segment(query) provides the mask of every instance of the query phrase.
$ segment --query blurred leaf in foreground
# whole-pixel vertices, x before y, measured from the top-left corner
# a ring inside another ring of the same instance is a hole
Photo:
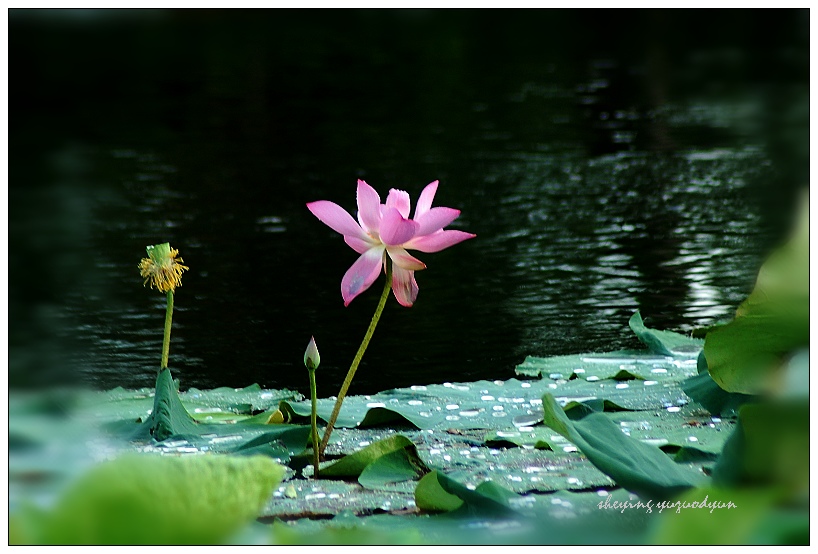
[[[264,456],[241,457],[218,455],[185,456],[177,457],[133,454],[99,465],[80,478],[63,496],[52,512],[41,514],[33,521],[25,521],[26,513],[21,514],[16,539],[25,544],[145,545],[152,544],[219,544],[229,540],[232,534],[255,518],[284,474],[286,469]]]
[[[735,319],[729,323],[714,328],[707,333],[704,349],[709,371],[715,382],[726,391],[750,394],[773,393],[782,387],[781,369],[792,351],[809,346],[809,202],[805,197],[799,211],[794,232],[787,243],[773,252],[760,269],[753,292],[738,308]]]
[[[807,512],[790,511],[776,506],[780,495],[771,490],[703,488],[691,490],[669,503],[670,507],[663,511],[650,535],[650,541],[655,544],[680,545],[798,544],[809,544],[809,517]]]

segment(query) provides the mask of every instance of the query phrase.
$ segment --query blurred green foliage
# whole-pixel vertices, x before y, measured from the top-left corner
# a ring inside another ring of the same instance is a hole
[[[760,269],[753,293],[739,307],[733,321],[710,329],[706,336],[704,352],[711,377],[726,391],[749,394],[774,393],[782,387],[782,371],[789,357],[809,344],[809,203],[805,193],[795,218],[794,232],[788,242],[774,251]]]
[[[50,512],[24,511],[14,517],[19,519],[14,526],[17,530],[12,538],[19,544],[72,545],[133,545],[220,544],[230,539],[232,534],[254,519],[284,475],[285,469],[266,456],[236,457],[219,455],[184,456],[180,457],[132,454],[101,464],[77,480]]]
[[[664,516],[651,540],[664,544],[809,544],[809,390],[808,386],[809,300],[809,224],[808,199],[805,193],[796,217],[795,230],[788,242],[773,252],[761,268],[755,288],[749,298],[741,304],[733,321],[708,331],[703,350],[712,379],[730,394],[738,411],[738,423],[713,470],[713,481],[722,487],[691,490],[683,499],[696,500],[706,495],[736,503],[736,510],[718,510],[710,513],[700,510],[686,510],[680,517]],[[757,396],[738,395],[733,392],[750,393]]]

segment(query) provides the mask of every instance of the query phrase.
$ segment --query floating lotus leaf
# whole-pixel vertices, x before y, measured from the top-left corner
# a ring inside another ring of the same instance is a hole
[[[515,370],[518,375],[559,380],[577,379],[596,380],[608,379],[625,380],[633,379],[654,380],[678,379],[692,376],[694,364],[681,362],[697,357],[704,345],[703,340],[672,332],[646,328],[638,310],[630,319],[629,325],[639,339],[649,347],[651,352],[624,350],[612,352],[548,357],[529,356]]]
[[[371,489],[380,488],[393,483],[415,480],[419,478],[429,470],[418,457],[416,451],[411,452],[406,449],[400,449],[382,456],[370,463],[361,473],[358,480],[361,485]]]
[[[366,515],[376,511],[394,511],[399,512],[414,509],[413,493],[416,482],[406,482],[403,491],[393,489],[386,491],[366,488],[355,482],[325,479],[313,480],[298,479],[284,482],[274,491],[270,499],[260,512],[260,516],[269,521],[275,518],[289,520],[305,517],[318,517],[338,514],[346,511],[359,515]]]
[[[372,487],[388,483],[413,479],[427,473],[428,469],[418,457],[415,445],[407,438],[401,435],[394,435],[369,445],[326,466],[320,467],[320,477],[325,478],[337,478],[342,477],[357,478],[362,485]]]
[[[562,384],[555,384],[544,391],[554,396],[559,403],[567,405],[572,402],[585,403],[592,401],[606,401],[613,407],[618,409],[633,410],[669,409],[675,412],[690,403],[690,398],[686,395],[677,381],[643,381],[639,380],[623,381],[607,380],[590,382],[579,380],[573,380]]]
[[[630,437],[666,450],[672,447],[691,449],[718,455],[723,449],[724,445],[735,426],[734,421],[704,416],[690,416],[680,412],[669,412],[665,409],[653,412],[622,412],[606,414],[609,419],[620,427],[621,431]]]
[[[547,394],[542,398],[546,424],[575,444],[590,461],[624,488],[648,498],[665,498],[704,482],[704,475],[699,471],[675,463],[660,449],[629,437],[603,413],[593,413],[578,421],[570,421],[552,395]]]
[[[209,390],[190,389],[184,392],[178,392],[179,386],[178,380],[172,380],[173,385],[183,406],[194,419],[208,423],[215,423],[241,420],[261,410],[269,410],[276,407],[282,399],[301,400],[302,396],[295,391],[263,389],[257,384],[242,388],[229,388],[225,387]],[[70,401],[76,404],[71,411],[75,417],[87,418],[94,423],[144,420],[148,418],[153,408],[156,388],[147,388],[128,390],[118,387],[108,391],[71,391]]]
[[[240,455],[264,454],[285,463],[292,457],[304,451],[310,435],[310,428],[306,426],[292,425],[272,425],[267,427],[264,433],[234,448],[231,452]]]
[[[433,471],[422,478],[415,491],[415,503],[422,510],[436,512],[452,512],[461,517],[483,515],[507,517],[514,514],[514,510],[509,507],[509,499],[516,497],[516,494],[489,481],[484,482],[472,489],[437,471]]]
[[[395,389],[369,396],[348,396],[345,400],[336,426],[340,428],[392,425],[396,424],[423,429],[437,429],[446,428],[469,429],[477,428],[490,429],[504,422],[511,422],[514,418],[530,416],[536,411],[541,402],[539,397],[548,385],[540,381],[530,382],[511,379],[506,381],[480,381],[469,383],[446,383],[439,385],[415,386],[403,389]],[[295,417],[308,418],[310,407],[308,402],[295,403],[284,401],[281,406]],[[319,400],[317,411],[320,418],[327,421],[334,402]]]
[[[650,329],[645,326],[638,309],[633,315],[629,321],[629,326],[643,343],[647,345],[652,352],[669,356],[697,357],[704,345],[704,341],[681,334],[669,331]]]
[[[695,363],[690,363],[691,353],[680,356],[671,356],[641,351],[623,350],[606,353],[592,353],[551,357],[544,358],[529,356],[515,370],[516,374],[531,377],[539,377],[556,381],[574,379],[596,381],[606,379],[628,380],[633,379],[651,380],[655,381],[676,380],[695,374]]]

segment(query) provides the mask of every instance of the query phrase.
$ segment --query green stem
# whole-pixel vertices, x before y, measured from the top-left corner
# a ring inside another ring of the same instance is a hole
[[[172,289],[167,292],[167,303],[165,321],[162,354],[162,358],[160,370],[168,367],[168,361],[172,315],[174,304],[174,294]]]
[[[321,442],[319,450],[319,456],[323,457],[324,452],[328,443],[343,402],[355,373],[373,334],[385,306],[391,288],[392,276],[392,271],[391,260],[386,255],[386,278],[383,290],[375,312],[361,344],[353,360],[339,393]]]
[[[313,454],[314,476],[315,480],[319,478],[319,463],[320,459],[319,452],[319,437],[317,427],[317,390],[315,374],[315,369],[308,369],[309,373],[311,397],[311,427],[312,431],[311,440],[313,447]]]

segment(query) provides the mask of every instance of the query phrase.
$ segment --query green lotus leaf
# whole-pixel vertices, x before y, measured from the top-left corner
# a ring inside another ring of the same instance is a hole
[[[660,449],[627,436],[604,413],[593,413],[578,421],[570,421],[553,396],[547,393],[543,398],[544,423],[575,444],[594,465],[624,488],[647,498],[666,498],[705,481],[704,476],[697,471],[675,463]]]
[[[367,446],[360,450],[326,466],[320,468],[320,477],[325,478],[332,477],[336,478],[353,477],[359,477],[372,464],[384,456],[399,451],[407,452],[406,461],[417,468],[416,472],[424,473],[428,470],[417,456],[415,445],[409,439],[402,435],[394,435]],[[368,474],[364,479],[370,483],[381,482],[387,482],[387,473],[390,477],[396,475],[395,458],[390,458],[388,462],[383,462]]]
[[[237,457],[213,455],[173,457],[153,455],[130,454],[99,465],[80,478],[66,491],[52,512],[46,515],[36,527],[35,535],[22,541],[38,544],[83,544],[87,545],[152,544],[218,544],[227,540],[241,527],[254,519],[284,474],[285,469],[266,457]]]
[[[407,425],[417,428],[430,428],[439,422],[439,418],[425,418],[418,415],[419,410],[398,406],[387,408],[383,404],[364,397],[349,396],[345,399],[335,425],[336,428],[370,427],[386,425]],[[294,418],[305,420],[309,418],[311,411],[311,402],[302,402],[282,401],[279,408]],[[317,399],[317,417],[325,422],[329,420],[336,401],[328,399]]]
[[[358,482],[367,489],[376,489],[392,483],[415,480],[423,476],[428,470],[424,463],[419,459],[414,449],[403,448],[378,457],[365,467],[358,478]]]
[[[434,512],[450,512],[460,517],[480,515],[488,515],[506,517],[514,515],[514,510],[509,507],[509,499],[518,497],[515,493],[488,481],[483,483],[472,490],[442,473],[437,471],[432,471],[422,478],[415,491],[415,502],[419,509]]]
[[[196,422],[189,414],[179,399],[178,392],[168,368],[163,368],[157,376],[153,409],[150,415],[135,433],[133,438],[151,436],[159,442],[175,435],[199,434],[200,432]]]
[[[291,458],[305,450],[310,434],[309,426],[293,425],[272,425],[267,427],[270,430],[231,450],[231,452],[240,455],[264,454],[277,459],[284,464]]]
[[[754,400],[756,396],[737,393],[729,393],[717,385],[709,373],[701,373],[689,378],[682,383],[682,390],[691,398],[700,404],[712,414],[735,418],[741,405]]]
[[[650,329],[645,326],[639,310],[637,310],[632,316],[629,321],[629,326],[641,341],[648,346],[652,352],[669,356],[682,356],[693,357],[697,356],[704,346],[704,341],[681,334],[669,331]]]
[[[623,380],[636,379],[662,381],[687,377],[693,374],[691,364],[680,364],[678,360],[687,360],[694,355],[688,351],[680,354],[667,355],[635,350],[621,350],[602,353],[590,353],[549,357],[528,356],[515,370],[516,374],[531,377],[540,377],[544,379],[561,380],[577,379],[588,380],[616,379]]]
[[[440,482],[443,474],[436,471],[432,471],[421,479],[416,488],[415,493],[415,501],[418,508],[428,512],[448,512],[453,511],[462,506],[464,501],[458,496],[447,491]]]

